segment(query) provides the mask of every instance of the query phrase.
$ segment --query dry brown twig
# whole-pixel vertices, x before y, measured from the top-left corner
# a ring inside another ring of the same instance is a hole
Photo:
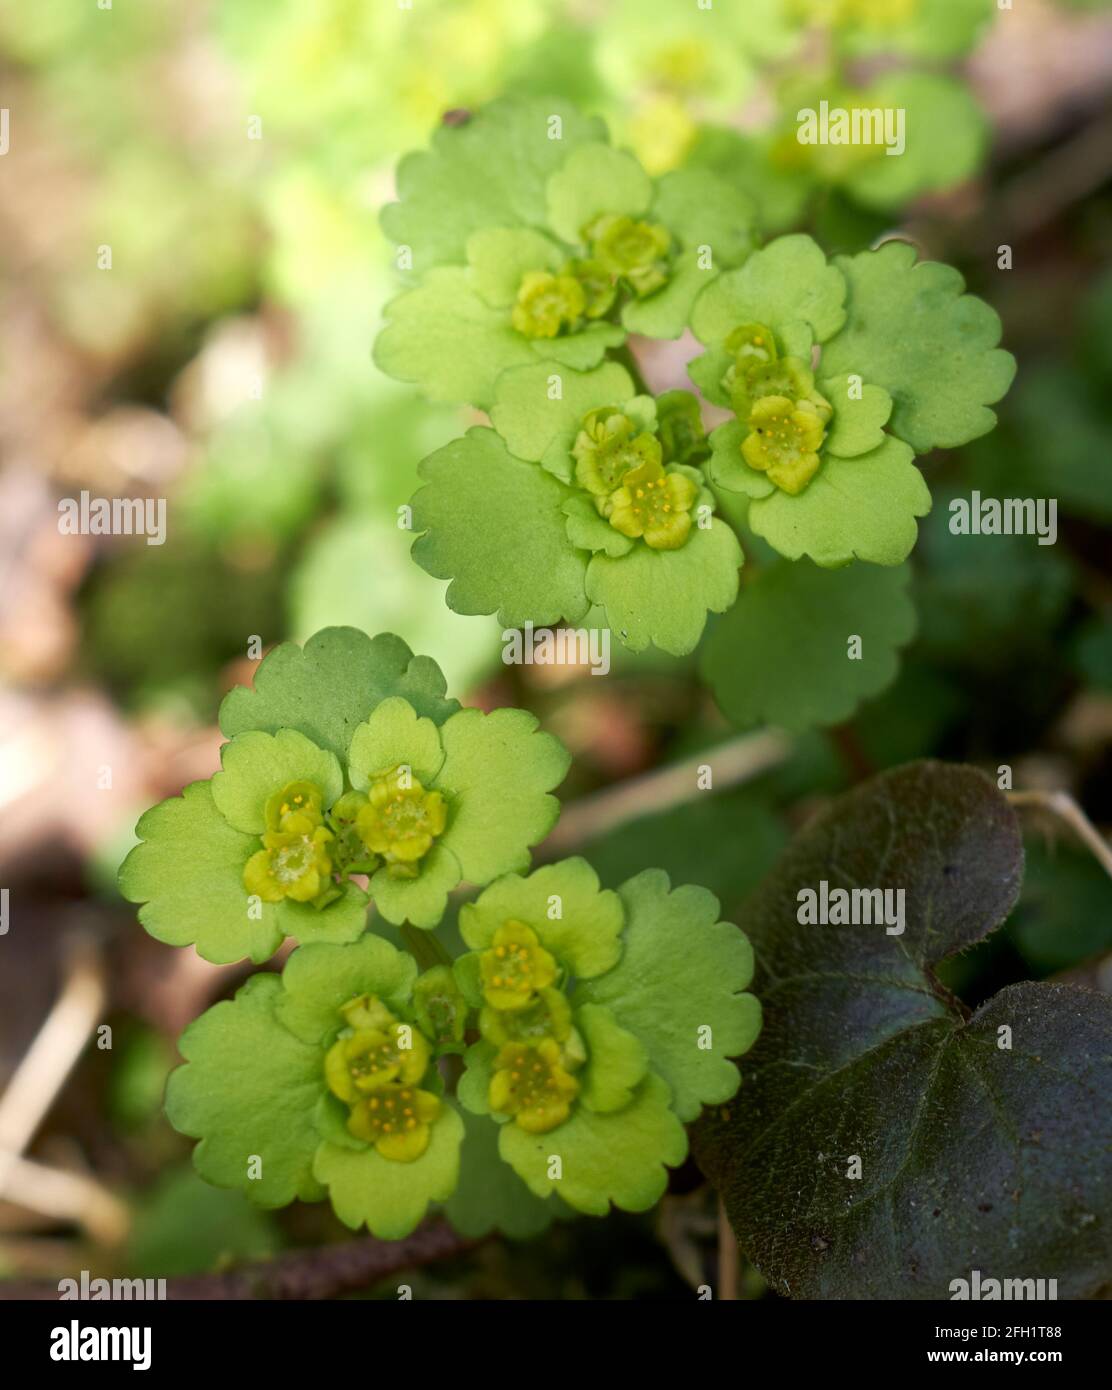
[[[1033,807],[1047,811],[1069,826],[1092,853],[1107,873],[1112,877],[1112,848],[1092,823],[1080,805],[1069,793],[1062,791],[1027,790],[1007,792],[1007,798],[1012,805],[1019,807]]]
[[[52,1218],[78,1221],[96,1238],[109,1242],[120,1240],[128,1227],[128,1209],[96,1181],[84,1175],[60,1171],[26,1160],[23,1155],[83,1051],[103,1009],[106,995],[100,955],[87,937],[76,943],[62,991],[0,1098],[0,1197]]]

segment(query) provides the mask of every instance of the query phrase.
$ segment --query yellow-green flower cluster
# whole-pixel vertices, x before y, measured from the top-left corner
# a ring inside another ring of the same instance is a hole
[[[585,418],[572,449],[577,483],[590,494],[598,512],[620,533],[632,539],[642,539],[653,549],[678,549],[685,543],[692,526],[692,510],[698,496],[698,486],[687,473],[664,467],[661,441],[647,431],[639,431],[635,422],[618,408],[604,407],[591,411]]]
[[[262,848],[249,858],[244,868],[243,880],[248,892],[267,902],[278,902],[287,897],[297,902],[320,902],[332,889],[331,877],[333,865],[329,850],[334,837],[323,821],[321,789],[312,783],[302,781],[289,784],[268,799],[265,812],[267,828],[262,837]]]
[[[585,320],[596,320],[608,313],[617,298],[619,283],[625,284],[636,297],[644,297],[666,284],[671,236],[664,227],[625,216],[606,214],[584,231],[590,249],[587,258],[570,260],[560,271],[535,270],[524,273],[511,314],[512,328],[530,339],[546,339],[577,331]]]
[[[431,1126],[442,1106],[438,1096],[420,1086],[430,1067],[433,1052],[425,1036],[411,1024],[400,1021],[376,996],[364,996],[351,1000],[341,1011],[347,1025],[324,1058],[325,1079],[332,1094],[349,1107],[347,1127],[352,1136],[372,1145],[382,1157],[399,1162],[413,1162],[428,1150]]]
[[[556,984],[561,973],[554,957],[542,946],[533,928],[511,919],[495,931],[490,947],[479,955],[480,980],[484,1002],[479,1021],[482,1036],[497,1048],[487,1100],[492,1111],[512,1119],[521,1129],[531,1133],[544,1133],[563,1123],[580,1088],[572,1073],[587,1059],[581,1040],[572,1028],[570,1005]]]
[[[420,863],[446,827],[447,808],[441,792],[426,790],[405,765],[398,765],[373,778],[366,792],[350,791],[340,797],[325,816],[321,789],[310,782],[293,782],[269,798],[266,810],[267,829],[262,838],[262,848],[251,856],[244,868],[243,881],[248,891],[269,903],[287,898],[321,907],[340,895],[332,875],[344,877],[353,872],[370,873],[382,864],[392,878],[416,878]]]
[[[722,381],[737,416],[749,428],[740,451],[750,467],[765,473],[780,490],[796,496],[805,488],[819,468],[821,448],[832,413],[830,403],[816,390],[810,366],[794,356],[780,356],[773,332],[763,324],[751,323],[736,328],[724,344],[734,358]]]

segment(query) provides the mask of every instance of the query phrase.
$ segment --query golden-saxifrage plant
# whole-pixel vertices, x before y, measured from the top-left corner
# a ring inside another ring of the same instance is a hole
[[[380,369],[437,400],[470,404],[490,418],[424,460],[412,510],[415,560],[447,585],[448,606],[464,614],[495,614],[507,627],[586,622],[609,627],[626,647],[685,655],[698,646],[709,614],[723,614],[700,651],[702,670],[725,711],[740,723],[768,719],[791,727],[841,719],[894,675],[894,653],[915,630],[904,565],[932,499],[916,456],[961,444],[991,430],[1016,364],[998,345],[1001,322],[949,266],[923,260],[903,241],[831,259],[809,235],[789,234],[758,246],[748,199],[706,168],[683,168],[652,179],[631,155],[610,145],[604,125],[559,102],[504,99],[435,134],[431,148],[403,158],[383,222],[409,284],[388,306],[374,354]],[[692,387],[731,417],[707,435],[694,389],[651,393],[637,369],[628,338],[676,340],[688,332],[702,347],[687,365]],[[817,648],[817,664],[833,667],[821,709],[796,680],[773,681],[754,694],[750,674],[786,622]],[[849,600],[862,616],[868,655],[863,663],[821,661],[831,647],[846,652],[842,611]],[[746,530],[784,559],[738,595]]]
[[[391,1239],[405,1236],[437,1203],[465,1233],[538,1231],[558,1212],[649,1208],[687,1152],[686,1124],[738,1087],[734,1058],[750,1047],[760,1028],[749,943],[734,926],[718,921],[718,902],[701,887],[672,888],[665,873],[650,869],[610,892],[581,857],[529,871],[530,850],[552,827],[560,810],[552,792],[568,771],[568,752],[525,711],[460,709],[432,660],[414,656],[399,638],[335,628],[273,650],[261,664],[253,690],[234,689],[221,707],[222,770],[146,812],[119,879],[151,935],[217,962],[268,959],[287,935],[299,942],[280,974],[260,973],[189,1026],[179,1044],[186,1063],[170,1075],[166,1109],[175,1128],[198,1139],[194,1160],[201,1175],[269,1207],[328,1198],[343,1222]],[[460,881],[486,886],[458,917],[465,950],[453,958],[433,936]]]

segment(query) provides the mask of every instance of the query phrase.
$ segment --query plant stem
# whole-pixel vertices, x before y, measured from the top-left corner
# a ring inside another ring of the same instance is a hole
[[[417,962],[421,969],[425,970],[437,965],[452,966],[452,958],[433,932],[420,929],[409,925],[400,927],[400,934],[407,949]]]

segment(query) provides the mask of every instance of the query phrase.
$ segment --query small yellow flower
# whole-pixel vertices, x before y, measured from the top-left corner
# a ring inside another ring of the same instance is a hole
[[[666,257],[671,245],[671,236],[664,227],[617,214],[606,214],[590,226],[586,233],[591,244],[592,256],[614,277],[624,279],[640,298],[664,286],[668,278]]]
[[[587,299],[583,285],[572,275],[566,273],[558,275],[545,271],[535,271],[524,274],[511,315],[512,327],[528,338],[555,338],[564,327],[571,329],[586,311]]]
[[[623,485],[612,495],[609,522],[619,532],[631,538],[641,538],[653,549],[679,549],[685,542],[691,529],[692,519],[690,513],[698,495],[698,487],[685,473],[665,472],[659,462],[646,463],[626,474]]]
[[[612,307],[617,294],[617,287],[614,278],[602,263],[596,260],[572,260],[565,268],[563,274],[574,277],[582,288],[584,299],[583,315],[590,319],[600,318]]]
[[[550,1038],[535,1044],[511,1043],[501,1048],[494,1061],[494,1073],[489,1087],[488,1102],[493,1111],[513,1118],[518,1127],[531,1133],[542,1133],[553,1129],[569,1116],[572,1101],[579,1090],[579,1084],[564,1067],[560,1045]]]
[[[481,953],[480,966],[484,997],[490,1006],[498,1010],[511,1011],[523,1009],[533,1002],[536,992],[547,988],[557,979],[558,968],[554,957],[540,945],[537,935],[530,927],[518,921],[510,920],[495,930],[490,948]]]
[[[498,1046],[513,1042],[538,1042],[548,1037],[562,1043],[568,1039],[571,1031],[571,1007],[563,993],[558,989],[549,987],[539,990],[534,998],[523,1008],[507,1011],[488,1005],[482,1008],[479,1018],[479,1029],[483,1037]]]
[[[442,795],[436,791],[428,791],[400,765],[376,777],[367,790],[367,803],[358,810],[355,821],[357,832],[368,850],[382,857],[391,877],[416,878],[421,861],[445,829],[447,809]]]
[[[318,823],[309,812],[290,812],[282,814],[281,829],[269,830],[262,837],[263,847],[249,858],[244,868],[243,881],[248,893],[259,897],[265,902],[277,902],[286,897],[301,903],[311,901],[329,888],[332,865],[327,847],[333,838],[332,833]]]
[[[265,809],[265,817],[268,830],[282,830],[284,818],[291,815],[307,815],[316,826],[322,824],[322,793],[319,787],[309,781],[298,781],[289,784],[268,798]]]
[[[607,516],[609,499],[630,470],[644,464],[660,463],[662,455],[660,442],[648,433],[635,434],[637,427],[634,421],[617,408],[603,407],[591,411],[585,418],[572,449],[576,464],[576,482],[593,496],[601,513]]]
[[[351,1111],[347,1128],[352,1135],[371,1144],[382,1157],[399,1162],[414,1162],[427,1150],[430,1139],[430,1127],[440,1111],[441,1102],[434,1094],[408,1085],[388,1087],[358,1101]]]
[[[415,1085],[423,1078],[431,1057],[430,1045],[421,1032],[408,1024],[395,1021],[383,1028],[359,1030],[333,1044],[325,1058],[325,1077],[330,1090],[344,1103],[353,1104],[366,1094],[396,1084]]]
[[[809,401],[794,401],[784,396],[766,396],[756,401],[748,418],[749,433],[741,444],[742,455],[751,467],[766,472],[775,485],[791,495],[799,494],[818,470],[820,460],[818,451],[825,437],[824,422],[815,406]]]
[[[744,368],[739,364],[727,372],[725,383],[730,393],[732,407],[741,420],[746,420],[757,400],[767,396],[782,396],[793,400],[810,399],[818,409],[819,402],[825,407],[829,419],[829,405],[814,389],[814,373],[799,359],[789,356],[767,363],[751,362]]]

